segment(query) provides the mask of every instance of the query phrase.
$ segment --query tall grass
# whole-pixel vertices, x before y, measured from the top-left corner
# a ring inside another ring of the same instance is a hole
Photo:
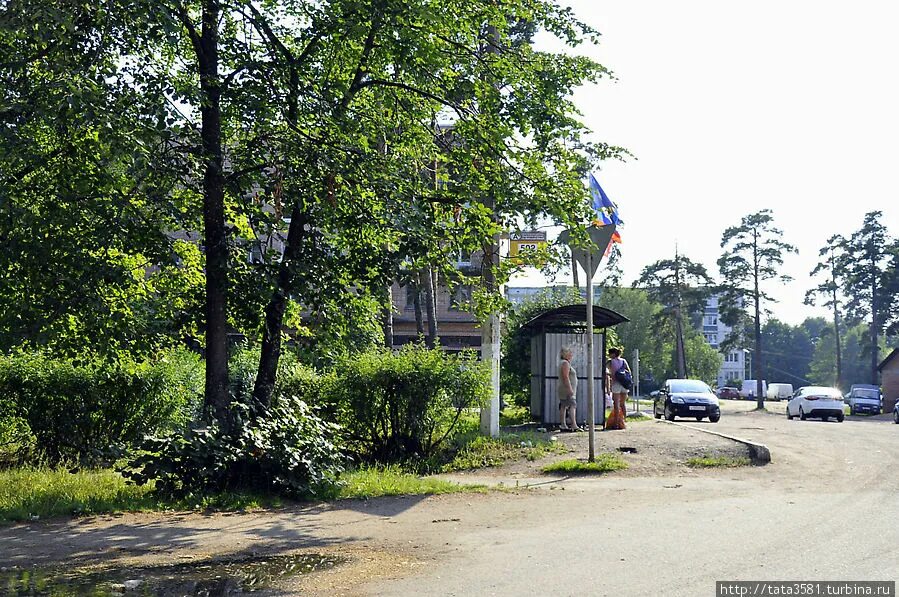
[[[61,515],[78,515],[152,509],[156,501],[149,495],[152,487],[128,485],[119,474],[111,470],[83,471],[72,473],[64,469],[21,468],[0,471],[0,522],[23,521]]]
[[[235,493],[223,493],[171,501],[159,499],[152,494],[153,484],[142,486],[129,485],[121,475],[111,469],[71,472],[65,469],[24,468],[0,471],[0,523],[36,520],[62,516],[74,516],[109,513],[161,510],[232,510],[279,506],[283,502],[278,496]],[[327,499],[368,498],[396,495],[442,494],[460,492],[484,492],[488,489],[482,485],[463,485],[433,478],[423,478],[394,467],[356,469],[343,475],[341,484],[323,497]]]

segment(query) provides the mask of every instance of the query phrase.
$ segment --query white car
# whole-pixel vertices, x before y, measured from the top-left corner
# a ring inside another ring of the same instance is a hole
[[[830,417],[835,417],[838,422],[842,422],[844,418],[844,404],[842,395],[838,389],[824,386],[805,386],[798,389],[788,403],[786,409],[787,418],[792,420],[795,415],[802,420],[812,417],[819,418],[826,422]]]

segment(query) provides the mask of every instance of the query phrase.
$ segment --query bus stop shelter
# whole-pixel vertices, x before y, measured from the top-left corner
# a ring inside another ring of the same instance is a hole
[[[545,424],[559,424],[558,396],[560,353],[561,348],[570,347],[573,353],[572,364],[577,373],[578,383],[576,400],[578,425],[586,424],[588,411],[586,327],[587,304],[576,304],[561,307],[547,311],[535,317],[522,327],[532,333],[530,344],[531,352],[531,397],[530,408],[532,416],[539,418]],[[606,394],[604,366],[607,349],[607,329],[630,320],[626,317],[612,310],[593,305],[594,334],[601,334],[600,350],[594,350],[594,387],[598,393],[594,396],[594,424],[604,424],[605,410],[602,398]]]

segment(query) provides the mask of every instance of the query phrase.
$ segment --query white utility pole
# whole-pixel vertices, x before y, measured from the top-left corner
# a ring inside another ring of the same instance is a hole
[[[593,269],[592,265],[593,251],[589,249],[586,253],[586,301],[587,367],[587,405],[589,449],[588,462],[595,462],[595,429],[594,398],[595,394],[594,373],[594,349],[593,316]]]

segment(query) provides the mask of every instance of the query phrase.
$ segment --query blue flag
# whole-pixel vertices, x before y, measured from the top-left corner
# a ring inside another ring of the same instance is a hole
[[[589,176],[589,186],[593,207],[603,224],[612,224],[619,225],[622,223],[618,215],[618,208],[608,197],[591,172]]]

